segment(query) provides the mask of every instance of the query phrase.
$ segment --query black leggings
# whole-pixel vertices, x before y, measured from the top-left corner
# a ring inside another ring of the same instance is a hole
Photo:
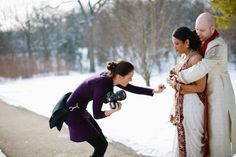
[[[106,151],[108,144],[108,143],[104,135],[102,134],[99,136],[94,138],[87,141],[90,144],[94,147],[94,151],[91,157],[104,157],[104,155]]]

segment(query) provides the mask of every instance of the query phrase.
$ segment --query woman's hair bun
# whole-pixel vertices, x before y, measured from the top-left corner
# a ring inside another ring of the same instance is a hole
[[[109,62],[107,64],[107,69],[112,72],[116,70],[115,69],[117,65],[117,63],[113,61]]]

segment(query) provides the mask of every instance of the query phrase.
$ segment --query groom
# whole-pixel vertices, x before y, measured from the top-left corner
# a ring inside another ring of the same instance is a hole
[[[206,89],[208,100],[208,117],[209,139],[210,157],[232,157],[232,155],[236,153],[236,110],[235,97],[232,85],[228,71],[227,66],[227,55],[228,57],[227,45],[217,32],[213,16],[210,13],[206,12],[201,14],[200,14],[196,20],[195,27],[197,33],[202,43],[201,53],[204,57],[202,61],[188,69],[181,72],[178,77],[179,81],[185,83],[180,86],[180,90],[184,91],[185,87],[184,84],[188,84],[197,80],[201,78],[207,74],[208,77],[207,82],[207,89]]]

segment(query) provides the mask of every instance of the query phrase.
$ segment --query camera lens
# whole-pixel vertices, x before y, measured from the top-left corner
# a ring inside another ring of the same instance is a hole
[[[116,102],[110,102],[110,107],[113,109],[117,108],[116,107]]]

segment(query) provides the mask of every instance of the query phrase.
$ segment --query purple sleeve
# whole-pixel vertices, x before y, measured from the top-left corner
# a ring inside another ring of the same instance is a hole
[[[136,86],[129,84],[125,87],[124,87],[120,85],[118,85],[118,87],[130,92],[137,94],[140,94],[152,96],[155,95],[153,93],[153,89],[149,88],[142,87]]]
[[[100,111],[102,110],[102,107],[106,93],[105,94],[103,87],[102,89],[102,85],[98,85],[94,88],[93,101],[93,115],[95,119],[100,119],[106,117],[104,111]]]
[[[70,96],[67,101],[67,105],[70,106],[75,106],[76,102],[77,104],[79,92],[79,88],[77,88]]]

